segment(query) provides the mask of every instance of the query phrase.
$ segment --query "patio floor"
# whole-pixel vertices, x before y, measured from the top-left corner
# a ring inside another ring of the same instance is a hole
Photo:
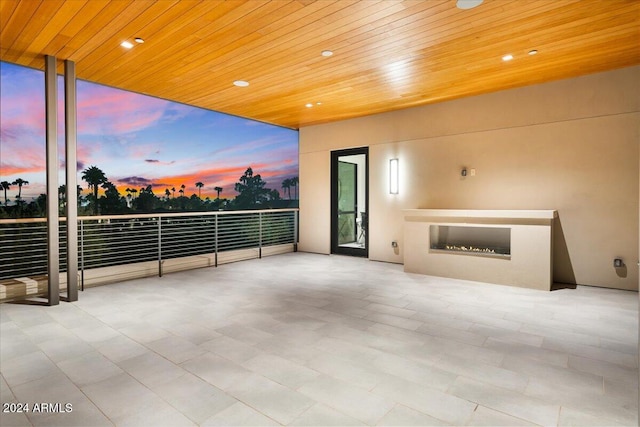
[[[547,292],[403,273],[402,266],[348,257],[292,253],[92,288],[80,293],[80,301],[52,307],[21,304],[2,304],[0,333],[2,425],[138,425],[142,426],[249,425],[637,425],[638,401],[638,293],[582,286]],[[16,413],[19,407],[8,402],[27,404],[29,412]]]

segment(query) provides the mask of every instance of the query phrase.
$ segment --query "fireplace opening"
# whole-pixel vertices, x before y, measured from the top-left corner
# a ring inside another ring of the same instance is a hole
[[[430,248],[432,252],[458,253],[468,255],[473,255],[506,258],[510,258],[511,252],[511,229],[506,227],[486,227],[464,226],[430,225]]]

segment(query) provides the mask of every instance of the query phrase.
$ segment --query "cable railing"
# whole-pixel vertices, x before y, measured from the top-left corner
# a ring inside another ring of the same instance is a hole
[[[237,251],[255,250],[248,257],[262,257],[262,249],[282,245],[292,245],[292,250],[296,249],[298,237],[298,209],[231,211],[98,216],[78,217],[78,262],[81,286],[84,287],[85,273],[101,268],[153,262],[157,262],[157,275],[162,276],[164,263],[169,260],[178,261],[199,256],[211,257],[212,265],[218,266],[219,256]],[[0,280],[47,274],[47,227],[45,218],[0,220]],[[66,218],[60,218],[59,232],[60,238],[60,272],[66,271]]]

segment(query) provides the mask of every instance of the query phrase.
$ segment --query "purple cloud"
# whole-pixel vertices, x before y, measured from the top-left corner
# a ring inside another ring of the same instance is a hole
[[[119,179],[118,180],[119,184],[120,183],[136,186],[145,186],[153,184],[152,180],[147,179],[142,177],[134,176],[130,176],[132,177],[127,177]]]

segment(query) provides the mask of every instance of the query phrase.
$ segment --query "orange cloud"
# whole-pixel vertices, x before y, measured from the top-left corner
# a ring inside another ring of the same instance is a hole
[[[6,165],[2,164],[0,167],[0,176],[4,177],[22,174],[29,173],[35,173],[44,172],[45,168],[33,166],[29,167],[22,167],[18,166]]]

